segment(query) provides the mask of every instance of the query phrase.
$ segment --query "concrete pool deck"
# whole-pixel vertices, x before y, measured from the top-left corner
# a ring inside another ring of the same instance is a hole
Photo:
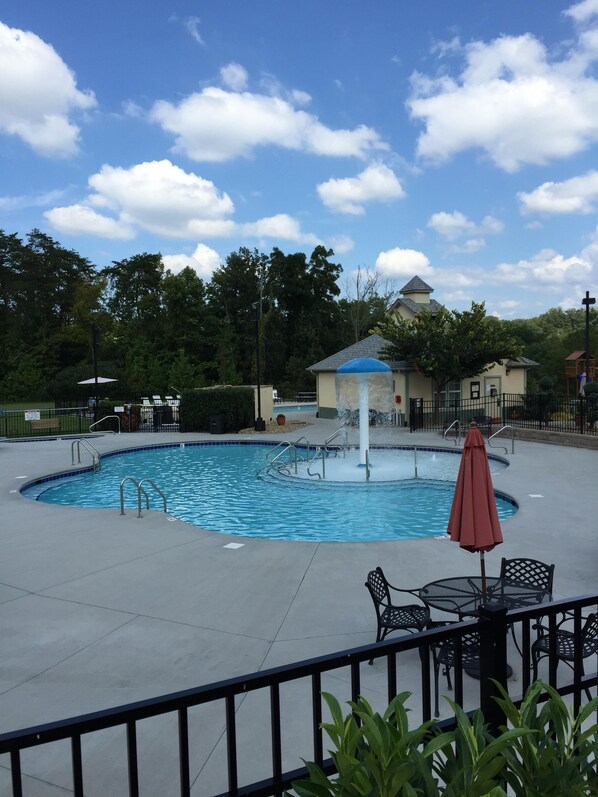
[[[477,573],[479,560],[443,538],[371,543],[321,543],[255,540],[202,531],[153,510],[138,520],[135,511],[81,509],[43,504],[21,497],[18,489],[33,478],[71,469],[71,439],[0,443],[0,637],[3,641],[0,668],[0,733],[119,705],[368,643],[376,637],[372,603],[363,585],[368,571],[381,563],[391,583],[412,588],[442,577]],[[505,542],[486,557],[488,575],[498,575],[501,557],[527,556],[556,564],[554,598],[568,597],[596,591],[598,566],[596,531],[598,514],[597,451],[516,441],[515,454],[506,456],[511,466],[494,477],[494,487],[519,501],[519,513],[502,523]],[[161,717],[139,731],[142,795],[177,795],[175,722]],[[86,794],[104,797],[123,794],[126,765],[122,736],[103,732],[84,746]],[[223,719],[213,706],[195,719],[202,740],[192,757],[193,794],[211,794],[225,790]],[[24,753],[25,794],[51,796],[71,793],[70,766],[65,744]],[[92,444],[102,453],[124,448],[177,441],[239,439],[243,437],[168,433],[96,436]],[[439,435],[373,427],[371,442],[454,447]],[[321,444],[337,425],[302,412],[300,420],[310,423],[289,437]],[[385,677],[376,665],[363,675],[364,692],[374,703],[385,699]],[[264,777],[254,743],[243,758],[241,777]],[[347,700],[347,679],[342,674],[327,676],[323,687]],[[251,721],[239,739],[251,740],[255,716],[250,695],[244,701],[245,713]],[[0,795],[11,794],[7,763],[0,758]],[[295,750],[295,766],[312,753],[308,747]],[[289,693],[302,701],[298,684]],[[281,435],[264,436],[277,444]],[[240,548],[225,548],[230,543],[244,543]]]

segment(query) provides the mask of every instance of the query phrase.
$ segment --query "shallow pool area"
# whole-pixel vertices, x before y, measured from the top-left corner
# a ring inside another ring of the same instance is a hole
[[[459,452],[418,449],[418,478],[407,477],[398,481],[349,484],[331,481],[282,478],[268,466],[266,455],[272,448],[272,444],[236,443],[198,443],[140,448],[102,456],[101,470],[80,470],[72,475],[39,480],[23,488],[22,494],[34,500],[66,506],[120,508],[121,483],[126,512],[137,512],[137,491],[134,482],[151,479],[166,497],[168,515],[204,529],[236,535],[272,539],[343,542],[360,542],[440,536],[445,534],[460,460]],[[517,503],[507,495],[496,493],[498,515],[503,520],[517,512]],[[383,453],[396,457],[397,463],[405,461],[412,467],[413,449],[394,449]],[[162,510],[161,498],[148,487],[151,509]],[[507,467],[498,460],[492,460],[492,469]]]

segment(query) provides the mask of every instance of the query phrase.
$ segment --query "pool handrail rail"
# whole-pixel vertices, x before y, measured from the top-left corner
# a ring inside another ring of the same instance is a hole
[[[515,431],[513,426],[509,424],[504,425],[490,436],[488,438],[487,442],[489,447],[495,448],[500,447],[504,448],[505,454],[509,453],[506,446],[495,446],[491,444],[491,440],[502,432],[506,430],[511,429],[511,454],[515,454],[514,442],[515,438],[514,431]]]
[[[101,465],[100,461],[101,457],[100,453],[93,445],[83,438],[77,438],[72,441],[71,446],[71,451],[72,465],[81,464],[80,445],[83,444],[84,448],[92,455],[92,466],[94,471],[100,469]],[[75,445],[77,450],[77,461],[75,464]]]
[[[456,431],[454,443],[457,447],[461,438],[461,425],[459,419],[455,419],[443,432],[443,437],[445,440],[449,431],[454,427],[456,427]]]
[[[140,480],[137,486],[138,496],[138,513],[137,517],[142,518],[143,516],[141,510],[141,494],[143,490],[143,484],[146,482],[150,484],[154,489],[161,497],[163,501],[163,512],[167,514],[167,503],[166,498],[164,494],[151,479],[145,478]]]
[[[122,433],[121,432],[121,423],[119,415],[108,415],[110,416],[105,416],[99,419],[90,425],[89,430],[91,432],[93,427],[107,419],[113,418],[117,418],[118,428],[118,434]],[[102,430],[102,433],[110,433],[115,434],[117,433],[110,429],[108,430]]]

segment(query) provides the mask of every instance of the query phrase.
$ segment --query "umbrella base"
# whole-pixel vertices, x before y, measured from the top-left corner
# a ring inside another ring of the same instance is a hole
[[[480,679],[480,667],[479,660],[470,660],[463,668],[466,673],[471,677],[478,680]],[[511,678],[513,671],[512,667],[507,664],[506,672],[507,674],[507,678]]]

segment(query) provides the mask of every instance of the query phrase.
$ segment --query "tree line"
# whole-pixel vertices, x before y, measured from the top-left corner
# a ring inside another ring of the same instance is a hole
[[[170,394],[177,390],[219,384],[255,384],[258,345],[261,383],[274,385],[282,396],[314,389],[314,378],[306,369],[310,365],[356,342],[384,323],[386,310],[396,294],[378,276],[360,268],[341,292],[342,266],[334,260],[334,251],[317,245],[309,256],[300,252],[286,254],[274,247],[269,255],[243,247],[229,255],[208,281],[202,279],[189,267],[176,274],[165,269],[161,254],[139,253],[102,269],[40,231],[32,230],[24,240],[0,230],[0,402],[84,398],[90,392],[76,383],[93,375],[92,328],[95,332],[98,375],[119,380],[102,388],[102,395],[126,400],[154,394]],[[564,388],[564,357],[576,349],[584,349],[584,310],[552,310],[536,318],[496,323],[517,340],[525,354],[541,363],[532,376],[532,382],[548,374]],[[592,311],[592,351],[596,350],[597,312]]]

